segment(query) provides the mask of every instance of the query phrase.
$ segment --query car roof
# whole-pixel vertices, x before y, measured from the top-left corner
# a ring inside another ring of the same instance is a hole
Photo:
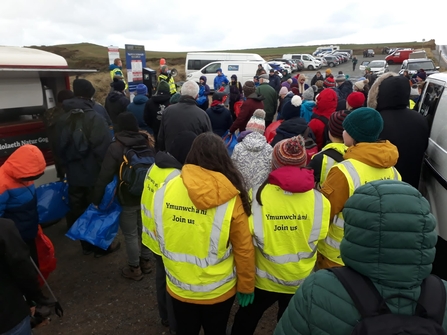
[[[431,59],[427,58],[416,58],[414,59],[408,59],[407,61],[410,63],[420,62],[425,61],[423,62],[428,61],[432,61]]]
[[[447,82],[447,72],[443,72],[441,73],[436,73],[432,74],[428,77],[426,78],[429,79],[435,79],[440,80],[446,82]]]

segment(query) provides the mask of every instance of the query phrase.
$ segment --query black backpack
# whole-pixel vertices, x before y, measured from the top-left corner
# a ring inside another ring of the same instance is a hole
[[[386,303],[390,299],[399,297],[402,299],[413,300],[410,298],[399,295],[394,295],[384,298],[380,294],[370,279],[347,267],[328,269],[333,272],[350,296],[361,316],[351,335],[405,335],[437,335],[446,334],[442,326],[445,311],[446,299],[446,294],[445,287],[441,279],[437,276],[431,275],[422,282],[420,296],[418,300],[414,315],[401,315],[392,313]]]
[[[61,142],[60,145],[65,156],[67,157],[68,161],[74,161],[79,160],[87,156],[90,150],[89,137],[90,136],[84,127],[84,121],[85,113],[92,111],[92,109],[74,109],[64,114],[60,117],[62,128]]]
[[[324,126],[323,137],[323,146],[324,146],[329,143],[330,143],[328,125],[329,119],[324,116],[315,114],[313,114],[311,118],[312,119],[317,119],[324,123],[325,127]]]
[[[154,162],[155,160],[153,150],[145,144],[141,146],[134,146],[130,148],[125,148],[123,156],[123,161],[120,168],[119,178],[120,182],[120,189],[122,185],[127,186],[129,193],[136,196],[141,196],[144,188],[144,182],[147,172]]]

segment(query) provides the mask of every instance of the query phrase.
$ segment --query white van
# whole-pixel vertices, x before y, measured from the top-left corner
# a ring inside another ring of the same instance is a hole
[[[226,75],[230,82],[231,75],[235,74],[237,77],[239,82],[244,85],[246,81],[252,80],[255,75],[259,64],[263,64],[263,67],[268,74],[271,67],[267,62],[253,61],[221,61],[211,63],[204,67],[200,70],[187,75],[187,80],[194,80],[197,82],[199,82],[201,76],[206,76],[208,84],[211,90],[214,90],[214,80],[217,74],[217,69],[221,68],[224,75]]]
[[[312,70],[321,68],[322,65],[320,61],[314,58],[312,55],[308,54],[285,54],[284,53],[283,58],[290,59],[298,59],[302,61],[304,65],[304,68],[312,71]]]
[[[437,226],[438,238],[436,248],[436,255],[432,272],[443,279],[447,279],[447,268],[445,265],[447,261],[447,156],[447,72],[431,74],[427,77],[426,84],[422,93],[419,109],[419,113],[425,116],[430,128],[430,135],[429,142],[422,168],[421,177],[419,188],[421,192],[427,199],[430,203],[432,213],[436,217],[438,225]]]
[[[70,89],[70,83],[69,76],[88,73],[97,72],[96,70],[79,70],[69,69],[66,61],[63,57],[44,51],[28,48],[0,46],[0,166],[15,149],[25,144],[33,144],[40,148],[46,160],[47,167],[43,176],[36,181],[36,186],[57,180],[54,162],[42,116],[44,111],[55,106],[55,98],[60,90]]]
[[[260,63],[266,62],[261,56],[257,54],[247,53],[235,53],[203,52],[191,52],[186,54],[185,72],[187,75],[193,72],[200,70],[205,66],[212,62],[219,61],[257,61]]]

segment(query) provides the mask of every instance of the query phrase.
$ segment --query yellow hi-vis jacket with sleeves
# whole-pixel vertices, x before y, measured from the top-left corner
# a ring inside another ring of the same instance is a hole
[[[294,193],[286,192],[278,186],[267,184],[262,191],[261,196],[262,207],[255,198],[258,190],[253,190],[254,197],[252,205],[253,214],[249,221],[254,240],[256,256],[256,287],[266,291],[289,294],[294,294],[303,281],[309,276],[314,268],[317,257],[316,253],[318,241],[323,240],[327,235],[330,219],[330,203],[321,193],[313,189],[303,193]]]
[[[162,185],[180,174],[180,170],[173,168],[160,168],[154,163],[148,171],[145,179],[141,202],[142,230],[142,243],[154,253],[161,256],[161,254],[156,236],[156,229],[153,214],[151,211],[153,201],[155,193]]]
[[[157,236],[167,276],[167,285],[170,291],[181,298],[197,300],[205,300],[214,299],[226,293],[236,286],[236,276],[231,243],[229,243],[230,228],[236,197],[217,207],[204,210],[197,209],[190,198],[181,176],[177,176],[165,184],[155,193],[154,203],[154,212]]]
[[[128,89],[128,85],[124,78],[124,75],[122,71],[118,66],[110,71],[110,75],[112,80],[112,82],[115,77],[115,76],[123,78],[119,80],[121,80],[125,83],[125,87],[126,91]]]
[[[359,187],[367,183],[372,181],[389,179],[396,180],[402,180],[400,175],[395,167],[381,168],[372,167],[355,159],[348,159],[335,165],[345,176],[349,187],[349,197],[353,195],[355,190]],[[342,211],[335,216],[331,225],[326,239],[318,244],[318,252],[331,261],[340,265],[343,266],[344,264],[340,256],[340,244],[344,235],[344,220]]]
[[[169,84],[170,92],[171,95],[175,94],[177,91],[177,90],[174,79],[172,76],[169,76],[165,74],[160,74],[158,77],[158,81],[160,82],[161,80],[165,81]]]

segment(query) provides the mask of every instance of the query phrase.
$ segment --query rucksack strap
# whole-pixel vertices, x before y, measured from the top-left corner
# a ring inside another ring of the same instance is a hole
[[[307,128],[303,134],[304,135],[302,135],[304,139],[307,139],[309,136],[310,131],[310,127],[307,127]]]
[[[338,163],[344,160],[343,155],[334,149],[330,148],[330,149],[325,150],[322,152],[325,156],[326,155],[334,160]]]
[[[419,315],[422,316],[426,311],[426,316],[436,322],[442,326],[445,312],[446,300],[446,292],[444,284],[442,280],[438,277],[434,275],[431,275],[422,281],[420,296],[418,300],[418,304],[415,311],[415,315]]]
[[[315,114],[313,114],[312,118],[318,119],[318,120],[322,121],[325,125],[326,126],[328,125],[329,119],[326,117],[321,115]]]
[[[370,279],[348,267],[339,267],[327,269],[334,274],[341,283],[353,301],[357,309],[363,318],[374,316],[385,313],[391,313],[387,305],[383,304],[384,310],[378,310],[383,300],[383,299],[379,292]]]

